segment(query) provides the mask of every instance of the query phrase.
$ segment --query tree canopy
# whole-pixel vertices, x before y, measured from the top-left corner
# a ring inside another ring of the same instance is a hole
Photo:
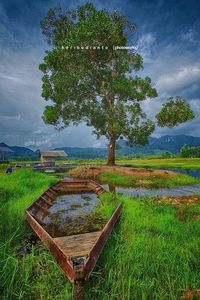
[[[46,123],[51,124],[60,129],[64,128],[72,124],[77,125],[81,122],[85,122],[89,126],[93,127],[93,132],[97,137],[106,136],[109,141],[108,164],[115,164],[115,141],[120,137],[126,138],[131,145],[136,144],[143,145],[147,143],[149,135],[154,131],[155,123],[147,117],[141,107],[140,103],[145,100],[154,98],[158,95],[156,89],[152,87],[151,79],[149,77],[141,78],[135,74],[142,68],[143,58],[134,50],[125,49],[115,50],[113,46],[127,46],[130,32],[135,32],[135,25],[130,23],[126,17],[122,16],[116,11],[110,13],[106,10],[97,10],[90,2],[73,10],[65,11],[59,8],[50,9],[47,15],[41,22],[42,31],[51,48],[47,51],[40,69],[44,74],[43,78],[42,95],[46,101],[51,100],[50,104],[45,107],[43,118]],[[159,126],[174,126],[192,118],[193,114],[188,104],[179,98],[169,100],[157,116]],[[175,118],[175,112],[180,112],[179,118]],[[173,115],[169,113],[173,110]]]
[[[185,144],[180,150],[180,156],[186,158],[199,158],[200,156],[200,146],[196,146],[195,148],[195,146],[191,147]]]

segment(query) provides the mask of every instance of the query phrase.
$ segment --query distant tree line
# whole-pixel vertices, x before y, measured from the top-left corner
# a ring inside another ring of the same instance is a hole
[[[187,146],[189,145],[185,145],[181,148],[180,152],[180,156],[186,158],[199,158],[200,156],[200,146],[193,147]]]

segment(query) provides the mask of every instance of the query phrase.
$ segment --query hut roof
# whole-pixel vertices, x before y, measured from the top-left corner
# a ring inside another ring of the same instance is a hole
[[[53,151],[40,151],[40,156],[47,157],[64,157],[68,156],[65,152],[64,150],[58,150],[60,151],[56,150],[51,150]]]

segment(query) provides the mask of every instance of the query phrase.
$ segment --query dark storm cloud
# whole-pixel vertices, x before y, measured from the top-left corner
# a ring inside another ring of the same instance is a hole
[[[0,140],[10,144],[25,145],[34,148],[43,148],[67,145],[87,146],[92,145],[96,146],[105,145],[105,139],[96,141],[90,129],[83,125],[74,128],[70,127],[62,132],[55,131],[53,127],[44,124],[41,118],[44,107],[46,103],[41,97],[41,74],[38,69],[38,65],[41,61],[47,46],[40,32],[39,22],[46,14],[49,8],[59,4],[64,7],[73,7],[85,3],[81,1],[41,1],[37,0],[31,1],[5,1],[0,1],[0,53],[1,57],[0,72]],[[143,107],[152,119],[161,106],[164,100],[173,95],[179,95],[188,100],[196,112],[200,115],[200,41],[199,37],[200,27],[200,20],[199,16],[200,4],[199,0],[185,1],[160,0],[156,1],[115,1],[110,2],[106,1],[93,1],[97,8],[106,8],[110,10],[117,9],[123,14],[129,16],[130,20],[137,24],[137,32],[131,36],[129,43],[137,46],[144,59],[144,69],[139,74],[143,76],[150,76],[159,93],[158,99],[144,102]],[[155,134],[158,136],[164,134],[177,134],[182,133],[200,136],[198,129],[200,119],[197,119],[177,127],[172,130],[157,128]]]

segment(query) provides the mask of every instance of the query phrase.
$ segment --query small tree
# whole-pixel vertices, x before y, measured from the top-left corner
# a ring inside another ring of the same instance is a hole
[[[53,49],[47,51],[43,62],[40,66],[40,70],[44,73],[43,79],[42,95],[45,100],[50,100],[51,104],[46,106],[43,117],[44,121],[61,129],[72,124],[77,125],[83,121],[94,128],[93,132],[97,137],[106,136],[109,141],[108,160],[108,165],[115,165],[115,156],[116,140],[120,137],[126,138],[130,145],[138,144],[145,145],[148,141],[149,135],[154,131],[155,125],[153,121],[148,119],[146,115],[141,109],[140,102],[157,96],[157,92],[151,85],[151,79],[147,77],[143,79],[132,74],[142,68],[142,57],[133,50],[113,50],[114,45],[126,46],[128,41],[128,31],[135,31],[135,25],[128,22],[127,18],[119,15],[116,11],[110,14],[107,10],[97,10],[90,2],[74,10],[64,11],[60,9],[51,9],[41,23],[42,31]],[[170,99],[169,103],[165,105],[157,116],[159,126],[174,126],[193,118],[193,114],[188,104],[180,99]],[[177,117],[175,121],[172,115]],[[177,116],[180,111],[182,114]]]
[[[200,146],[193,147],[189,147],[189,146],[185,144],[181,149],[180,152],[180,156],[186,158],[192,157],[193,158],[199,158],[200,156]]]
[[[190,153],[190,148],[186,143],[185,146],[184,144],[180,150],[180,156],[185,158],[189,157]]]
[[[161,153],[161,157],[164,158],[172,158],[174,156],[171,152],[167,151],[165,151]]]

